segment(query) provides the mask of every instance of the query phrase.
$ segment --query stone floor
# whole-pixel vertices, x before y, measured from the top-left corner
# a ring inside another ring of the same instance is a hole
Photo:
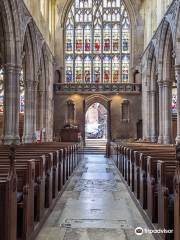
[[[151,235],[144,234],[141,236],[135,235],[135,228],[137,227],[148,228],[144,220],[140,214],[136,206],[130,196],[116,168],[110,160],[98,155],[99,156],[93,155],[94,156],[86,155],[84,160],[74,174],[71,180],[56,206],[37,237],[36,240],[126,240],[142,240],[155,240]]]

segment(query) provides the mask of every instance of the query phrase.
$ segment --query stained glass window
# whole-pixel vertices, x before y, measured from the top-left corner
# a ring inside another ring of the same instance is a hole
[[[75,0],[71,6],[65,22],[65,82],[72,83],[89,83],[93,82],[98,83],[112,83],[110,82],[118,83],[122,82],[125,83],[129,82],[130,56],[131,48],[130,50],[131,42],[131,29],[129,16],[123,0]]]
[[[77,83],[83,82],[82,81],[82,70],[83,72],[82,65],[82,59],[79,55],[76,59],[75,64],[76,68],[75,66],[75,79]]]
[[[68,83],[73,82],[73,61],[72,56],[67,56],[66,61],[66,68],[65,72],[66,76],[66,82]]]
[[[3,113],[4,111],[4,75],[3,68],[0,68],[0,113]]]
[[[172,89],[172,106],[171,104],[172,108],[171,106],[172,110],[172,113],[176,114],[177,112],[177,89],[178,88],[174,87]]]
[[[20,81],[20,113],[24,113],[25,99],[25,95],[24,97],[25,93],[24,80],[23,70],[21,70]]]
[[[84,82],[86,83],[90,83],[91,79],[91,60],[90,56],[87,56],[84,61]]]

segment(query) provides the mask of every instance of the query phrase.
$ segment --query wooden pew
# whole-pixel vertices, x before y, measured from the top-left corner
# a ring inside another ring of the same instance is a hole
[[[179,163],[177,168],[176,171],[174,179],[174,240],[179,240],[180,238],[180,163]]]
[[[17,147],[17,154],[16,165],[18,176],[18,191],[23,190],[24,198],[24,202],[18,202],[18,213],[22,206],[23,208],[23,220],[21,221],[23,224],[23,230],[19,235],[23,240],[28,239],[34,230],[34,221],[42,221],[45,215],[44,206],[48,207],[52,206],[50,201],[49,206],[46,206],[47,198],[52,194],[52,198],[56,198],[57,195],[68,178],[72,173],[74,169],[77,165],[80,159],[78,154],[79,146],[76,144],[69,144],[68,146],[65,144],[57,144],[51,143],[49,144],[44,144],[40,145],[36,144],[29,144]],[[7,171],[8,163],[7,164],[8,157],[8,153],[9,149],[5,146],[0,146],[0,174],[4,174],[5,171]],[[35,169],[34,172],[34,181],[27,181],[28,177],[33,176],[31,173],[27,174],[30,169],[31,168],[27,166],[29,162],[34,162]],[[48,184],[51,184],[48,178],[50,174],[52,181],[52,187],[49,187]],[[47,180],[49,183],[47,184]],[[21,225],[19,221],[19,225]]]
[[[15,164],[17,176],[17,192],[21,194],[22,195],[21,200],[22,201],[17,202],[17,227],[18,225],[17,233],[18,237],[24,239],[28,239],[29,233],[30,235],[34,228],[34,180],[35,168],[35,164],[33,160],[29,160],[24,162],[19,163],[18,160]],[[7,168],[8,170],[10,165],[9,162],[8,164],[6,158],[5,160],[1,159],[0,162],[0,174],[7,172]]]
[[[173,184],[173,180],[178,163],[177,161],[158,161],[157,166],[158,196],[158,225],[159,229],[175,230],[174,229],[174,200],[173,189],[174,191]],[[161,234],[162,239],[166,240],[170,239],[174,240],[173,234]]]
[[[175,239],[175,240],[180,239],[180,209],[180,186],[180,173],[179,166],[176,160],[177,154],[177,148],[173,145],[165,145],[143,144],[143,146],[136,144],[124,144],[124,146],[120,145],[117,147],[113,147],[113,151],[117,153],[117,161],[116,165],[119,169],[130,187],[135,193],[135,195],[139,200],[143,208],[146,209],[147,207],[147,212],[152,222],[158,222],[158,228],[163,229],[174,229],[174,239],[172,234],[161,234],[162,239],[166,240]],[[174,227],[173,224],[173,211],[174,213]],[[174,192],[173,189],[173,177],[174,179],[174,188]],[[176,172],[175,178],[174,178],[175,170]],[[173,206],[173,201],[174,203],[174,209]]]
[[[0,227],[0,240],[16,240],[16,235],[17,229],[16,231],[17,221],[17,209],[16,205],[17,199],[16,201],[17,195],[17,190],[16,186],[17,178],[15,169],[14,164],[14,158],[12,155],[10,161],[11,159],[10,167],[7,171],[6,173],[2,174],[0,172]]]

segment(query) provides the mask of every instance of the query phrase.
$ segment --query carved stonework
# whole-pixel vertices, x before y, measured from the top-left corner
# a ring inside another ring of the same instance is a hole
[[[24,39],[26,30],[28,23],[32,21],[32,18],[23,1],[21,0],[18,5],[20,18],[21,28],[21,33],[22,49],[23,47]]]
[[[129,83],[125,84],[112,84],[114,83],[108,84],[84,84],[86,83],[78,84],[76,83],[72,84],[66,83],[68,84],[62,84],[56,83],[58,84],[54,84],[54,90],[56,93],[61,92],[61,93],[66,92],[64,93],[81,92],[87,93],[92,92],[103,92],[118,93],[122,92],[135,93],[140,93],[141,91],[141,84],[133,84]]]
[[[165,18],[169,23],[171,27],[173,38],[173,42],[175,42],[175,38],[177,26],[177,20],[179,12],[179,8],[180,4],[179,0],[175,0],[177,1],[174,1],[168,11],[167,16],[166,14]]]

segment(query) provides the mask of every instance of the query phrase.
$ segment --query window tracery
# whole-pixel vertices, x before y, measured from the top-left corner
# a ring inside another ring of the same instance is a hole
[[[129,82],[130,54],[131,30],[130,21],[127,10],[122,0],[75,0],[70,9],[65,24],[65,82],[70,83],[94,83],[116,83],[121,82],[125,83]]]

